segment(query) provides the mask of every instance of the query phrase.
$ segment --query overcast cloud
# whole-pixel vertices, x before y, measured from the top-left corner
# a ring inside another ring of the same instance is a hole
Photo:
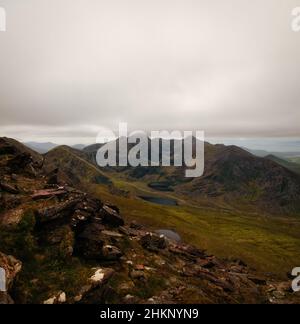
[[[119,121],[126,121],[132,129],[155,130],[159,129],[204,130],[208,136],[224,137],[300,137],[300,34],[291,30],[291,10],[300,5],[300,0],[110,0],[0,0],[0,6],[7,10],[7,32],[0,32],[0,134],[26,140],[78,142],[86,143],[95,138],[99,126],[116,128]]]

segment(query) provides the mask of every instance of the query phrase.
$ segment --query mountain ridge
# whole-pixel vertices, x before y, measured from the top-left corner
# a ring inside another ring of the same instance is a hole
[[[250,205],[257,204],[258,208],[275,210],[278,208],[286,210],[299,210],[300,206],[300,176],[296,173],[297,169],[288,168],[287,164],[284,165],[278,161],[266,158],[258,157],[247,151],[237,146],[226,146],[222,144],[213,145],[205,142],[205,168],[204,175],[198,178],[192,179],[185,178],[184,171],[185,167],[128,167],[116,168],[116,171],[130,179],[136,179],[147,182],[150,187],[159,187],[165,190],[169,189],[178,193],[197,200],[200,198],[216,198],[222,196],[228,201],[232,200],[233,204],[242,197],[243,202],[241,203]],[[95,163],[96,151],[102,146],[95,144],[84,149],[92,163]]]
[[[257,272],[240,260],[221,259],[197,247],[170,239],[135,221],[130,223],[125,221],[118,206],[109,204],[90,194],[67,185],[63,186],[59,183],[49,182],[49,176],[45,171],[48,163],[58,155],[65,154],[59,162],[61,166],[73,154],[78,161],[77,151],[64,146],[55,149],[45,157],[45,165],[35,164],[30,157],[30,151],[12,141],[4,140],[10,146],[2,146],[0,157],[0,194],[0,266],[7,270],[9,286],[8,292],[0,293],[0,303],[41,304],[67,304],[113,303],[140,304],[151,303],[155,304],[174,303],[297,303],[297,295],[289,293],[290,281],[279,281]],[[19,166],[19,154],[25,159],[21,162],[30,165],[31,173],[27,173],[27,168]],[[86,166],[86,162],[83,155],[80,161]],[[16,174],[11,172],[17,170]]]

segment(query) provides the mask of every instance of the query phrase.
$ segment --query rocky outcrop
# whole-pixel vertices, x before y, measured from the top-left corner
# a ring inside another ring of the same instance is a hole
[[[102,253],[102,249],[104,245],[103,237],[100,232],[104,229],[103,225],[96,223],[92,223],[88,225],[87,225],[83,232],[78,235],[77,238],[76,247],[76,251],[80,256],[81,254],[84,258],[91,259],[101,259]]]
[[[75,260],[85,267],[90,264],[98,264],[91,275],[76,281],[78,285],[67,291],[69,283],[62,284],[59,288],[49,289],[49,293],[39,302],[46,304],[79,303],[104,303],[113,301],[120,303],[242,303],[274,303],[285,301],[289,296],[289,292],[285,291],[277,284],[257,274],[240,261],[233,262],[219,259],[214,256],[208,255],[204,251],[190,245],[173,241],[164,236],[148,231],[145,227],[135,223],[127,225],[119,213],[118,209],[109,207],[86,194],[70,188],[65,188],[66,193],[60,202],[56,196],[48,207],[38,208],[35,214],[37,222],[34,235],[46,252],[51,251],[51,262],[55,262],[56,257],[60,263],[58,270],[65,263],[69,272],[68,264]],[[20,262],[13,258],[5,256],[2,262],[8,270],[8,282],[10,286],[13,279],[21,268]],[[2,302],[11,303],[11,299],[8,294],[1,295]],[[83,276],[87,275],[88,269],[84,268]],[[110,268],[102,265],[109,263]],[[36,203],[40,200],[31,200]],[[271,287],[276,287],[271,292]]]
[[[76,206],[80,201],[79,199],[74,199],[55,205],[55,206],[43,209],[37,211],[36,216],[37,222],[41,224],[43,223],[47,223],[55,220],[62,219],[67,219],[71,217],[73,215],[74,209]]]
[[[147,233],[147,234],[141,237],[140,242],[143,247],[148,250],[151,251],[155,252],[161,249],[165,249],[167,247],[167,243],[165,238],[163,235],[159,235],[152,233]]]
[[[10,160],[9,161],[7,165],[11,170],[14,173],[19,173],[21,170],[21,172],[29,166],[33,166],[33,157],[29,154],[24,152],[17,155]]]
[[[104,245],[101,252],[102,253],[101,258],[108,261],[115,261],[119,259],[122,255],[122,251],[118,248],[116,246],[108,245]]]
[[[57,304],[61,304],[66,303],[67,299],[66,293],[62,291],[61,291],[56,294],[43,302],[43,304],[48,305]]]
[[[13,158],[22,154],[25,153],[32,158],[33,162],[38,164],[39,163],[43,160],[42,156],[36,152],[19,142],[13,139],[4,137],[0,137],[0,156],[4,156],[7,158]]]
[[[0,304],[11,304],[14,302],[13,301],[9,295],[9,292],[13,285],[13,283],[16,277],[21,270],[22,268],[22,263],[18,260],[12,256],[8,255],[6,255],[0,252],[0,287],[2,291],[0,291]]]
[[[118,211],[106,205],[107,206],[103,206],[102,210],[100,212],[102,218],[104,223],[110,226],[115,227],[122,226],[124,225],[124,221],[123,219],[118,212]]]
[[[13,186],[9,184],[4,182],[0,182],[0,189],[1,189],[6,192],[13,194],[19,194],[20,192],[20,190],[15,186]]]
[[[95,268],[93,274],[87,281],[85,285],[79,289],[78,293],[73,299],[73,303],[93,303],[94,299],[98,303],[105,302],[106,295],[108,291],[107,284],[113,276],[115,272],[112,268]]]
[[[169,247],[170,252],[171,252],[188,260],[197,260],[202,257],[205,256],[205,252],[195,247],[189,245],[183,244],[182,244],[174,245],[174,244]],[[207,258],[206,261],[208,261]]]
[[[75,236],[70,225],[64,225],[56,227],[52,230],[50,228],[48,232],[47,230],[45,233],[44,241],[51,246],[56,246],[56,248],[60,255],[66,258],[70,258],[73,254],[74,250]]]
[[[86,259],[102,260],[105,261],[116,261],[122,256],[122,252],[117,243],[123,236],[119,233],[108,229],[113,228],[117,228],[124,223],[123,219],[116,209],[103,205],[100,200],[92,198],[81,192],[70,190],[64,188],[65,197],[66,201],[61,202],[52,206],[38,210],[36,212],[37,227],[39,231],[43,233],[42,238],[49,244],[58,246],[63,255],[70,256],[74,253]]]
[[[31,197],[33,200],[46,199],[54,197],[62,196],[67,194],[67,191],[63,188],[65,187],[61,187],[57,189],[39,190],[35,191],[33,195]]]
[[[0,253],[0,266],[5,269],[6,285],[9,293],[3,291],[0,295],[0,303],[12,303],[11,294],[16,302],[50,304],[85,303],[149,303],[153,304],[170,303],[286,303],[297,302],[297,298],[289,290],[289,282],[276,282],[266,275],[257,273],[241,261],[224,260],[208,254],[199,248],[160,235],[135,222],[127,224],[124,220],[118,207],[108,204],[84,192],[66,185],[61,186],[56,183],[49,184],[48,174],[38,173],[33,177],[28,173],[18,170],[12,174],[15,165],[21,168],[20,149],[15,151],[5,145],[1,147],[0,139],[0,155],[9,152],[9,159],[0,159],[1,190],[0,195],[0,247],[6,254]],[[23,264],[15,258],[7,255],[9,250],[21,260]],[[27,166],[33,164],[27,155]],[[10,160],[10,169],[5,165]],[[16,278],[22,268],[24,272]]]
[[[117,247],[113,245],[117,241],[122,239],[123,236],[121,234],[114,232],[105,230],[105,226],[99,221],[98,222],[94,222],[87,225],[82,233],[79,234],[76,245],[76,249],[78,253],[88,259],[94,259],[110,261],[117,260],[122,256],[121,250]]]

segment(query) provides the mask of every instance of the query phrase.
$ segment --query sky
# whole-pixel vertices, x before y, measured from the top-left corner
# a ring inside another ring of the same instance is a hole
[[[119,122],[128,122],[130,130],[204,130],[207,138],[251,138],[286,139],[289,143],[292,137],[299,146],[300,130],[300,32],[291,31],[292,9],[300,5],[300,0],[90,0],[0,0],[0,7],[5,8],[7,16],[7,32],[0,32],[0,136],[10,136],[24,141],[53,142],[70,144],[95,142],[99,128],[106,127],[117,130]]]

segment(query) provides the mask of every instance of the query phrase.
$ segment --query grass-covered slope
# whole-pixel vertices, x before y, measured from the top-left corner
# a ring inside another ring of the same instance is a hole
[[[287,169],[295,173],[300,174],[300,164],[298,163],[297,162],[297,158],[291,158],[291,160],[287,159],[282,159],[274,155],[267,155],[266,158],[273,161]]]
[[[274,215],[254,211],[234,209],[223,201],[212,203],[204,199],[200,205],[177,196],[173,193],[158,192],[150,189],[141,182],[132,182],[116,179],[113,184],[118,188],[129,190],[132,194],[127,198],[111,194],[106,188],[96,185],[91,185],[90,190],[110,202],[119,206],[124,216],[128,221],[135,220],[147,225],[154,229],[172,229],[179,233],[185,241],[208,250],[208,252],[221,257],[244,260],[248,264],[262,272],[272,272],[274,276],[283,278],[295,267],[295,260],[300,260],[299,246],[300,242],[300,218],[296,216],[292,217],[286,214]],[[178,206],[165,206],[147,202],[138,198],[139,195],[146,195],[178,199]]]
[[[108,184],[111,182],[100,169],[94,164],[90,162],[86,154],[76,149],[71,148],[67,146],[60,146],[53,149],[44,155],[45,159],[44,164],[44,168],[47,173],[51,173],[55,169],[56,169],[63,174],[62,177],[65,181],[79,186],[85,183],[101,183]]]
[[[189,242],[205,248],[209,251],[223,257],[240,258],[262,271],[268,271],[280,276],[284,276],[294,267],[295,259],[300,259],[298,248],[300,241],[300,224],[299,213],[296,208],[299,201],[299,177],[274,161],[257,157],[237,147],[228,147],[221,145],[211,145],[207,143],[205,147],[206,170],[204,177],[184,183],[178,177],[182,176],[182,170],[171,168],[148,168],[126,169],[120,172],[103,170],[120,192],[129,191],[127,198],[120,195],[112,195],[110,190],[104,186],[93,184],[88,186],[90,191],[120,206],[126,218],[130,220],[135,219],[155,228],[173,228],[185,239]],[[171,198],[178,200],[178,206],[164,206],[151,203],[141,200],[138,196],[151,196]],[[155,190],[150,184],[155,183],[173,183],[172,191]],[[93,148],[89,148],[90,155]]]

